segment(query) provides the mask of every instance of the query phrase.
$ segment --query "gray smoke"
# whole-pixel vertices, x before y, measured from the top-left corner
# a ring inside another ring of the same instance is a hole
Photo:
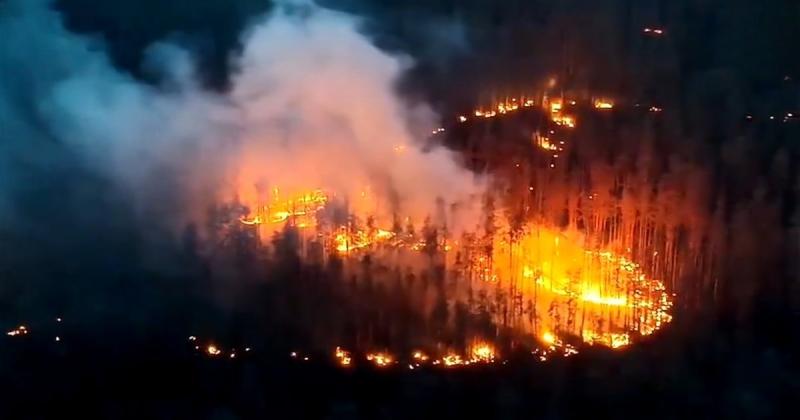
[[[149,48],[144,65],[160,76],[158,85],[146,84],[112,66],[101,41],[66,31],[58,14],[47,8],[48,1],[11,0],[2,6],[0,53],[0,115],[4,128],[0,174],[0,210],[6,218],[13,213],[13,193],[25,171],[19,165],[42,167],[60,164],[57,150],[75,157],[74,163],[110,180],[127,198],[138,219],[173,227],[200,220],[209,204],[237,200],[253,205],[275,186],[290,192],[319,187],[349,199],[367,190],[379,200],[395,204],[384,212],[419,218],[432,213],[438,197],[449,203],[465,202],[480,191],[472,176],[456,165],[448,152],[440,148],[424,154],[417,145],[422,135],[437,125],[436,116],[425,106],[409,107],[399,99],[394,86],[411,61],[407,58],[390,56],[376,48],[358,30],[358,20],[351,16],[323,9],[306,2],[286,2],[244,32],[242,53],[230,60],[234,71],[230,92],[210,92],[199,86],[191,53],[165,42]]]

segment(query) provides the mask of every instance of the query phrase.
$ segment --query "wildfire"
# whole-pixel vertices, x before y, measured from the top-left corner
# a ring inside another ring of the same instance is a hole
[[[394,358],[390,355],[386,353],[378,352],[376,353],[371,353],[367,354],[366,359],[371,362],[376,366],[381,367],[385,367],[390,365],[394,363]]]
[[[381,229],[376,229],[371,232],[357,229],[347,226],[341,226],[334,239],[336,251],[342,254],[346,254],[369,246],[387,241],[395,237],[393,232]]]
[[[493,362],[496,354],[494,348],[491,344],[484,342],[479,342],[474,345],[471,350],[472,361],[477,362],[482,362],[486,363]]]
[[[576,122],[575,117],[563,113],[564,104],[562,99],[552,99],[548,101],[549,105],[549,110],[551,115],[551,119],[556,125],[563,126],[569,128],[573,128],[576,126]]]
[[[602,110],[606,110],[613,109],[614,107],[614,103],[608,100],[602,99],[596,99],[594,103],[594,107],[597,109]]]
[[[522,108],[529,108],[537,105],[537,99],[533,99],[533,96],[522,96],[518,98],[507,99],[488,107],[483,107],[473,110],[473,116],[480,118],[490,118],[514,112]],[[573,99],[565,100],[562,98],[549,98],[545,95],[541,95],[538,101],[545,110],[549,112],[551,121],[557,125],[568,128],[575,128],[577,123],[575,115],[564,114],[566,104],[573,106],[577,105],[577,101]],[[594,108],[601,111],[613,109],[615,105],[613,100],[604,98],[600,98],[593,101]],[[644,32],[659,36],[665,33],[662,29],[655,29],[647,28]],[[466,116],[461,115],[457,117],[460,123],[464,123],[468,120]],[[660,112],[660,110],[651,112]]]
[[[26,335],[30,332],[29,331],[26,326],[22,325],[21,325],[11,330],[6,333],[8,336],[13,336],[11,337],[17,336]]]
[[[343,200],[331,192],[311,188],[297,193],[283,193],[276,186],[269,197],[254,208],[251,214],[240,219],[242,224],[260,229],[264,225],[287,223],[305,229],[304,238],[321,245],[324,256],[339,255],[346,261],[358,261],[357,257],[369,255],[388,255],[396,261],[408,255],[425,253],[431,264],[434,260],[450,273],[458,273],[458,281],[448,283],[448,306],[459,296],[477,296],[483,300],[476,307],[503,307],[487,314],[495,325],[541,341],[549,350],[572,354],[577,351],[573,345],[580,342],[618,348],[627,346],[639,336],[651,334],[670,321],[671,298],[661,281],[649,278],[643,269],[632,260],[633,256],[616,248],[600,249],[592,242],[590,246],[579,232],[563,232],[529,221],[513,230],[504,221],[489,236],[470,232],[461,237],[450,237],[444,227],[396,217],[392,220],[377,220],[371,210],[378,207],[367,188],[357,197],[344,197],[346,214],[331,218],[328,206]],[[475,117],[489,118],[539,104],[554,123],[569,128],[576,127],[575,117],[565,113],[577,102],[568,99],[543,97],[539,103],[529,97],[502,101],[488,109],[474,110]],[[480,341],[458,351],[429,356],[418,350],[402,360],[411,362],[413,368],[426,361],[433,365],[453,366],[492,362],[497,358],[495,346],[486,341]],[[565,140],[556,140],[557,128],[551,127],[548,135],[534,134],[533,146],[552,154],[551,169],[564,149]],[[395,364],[397,359],[389,353],[376,352],[365,355],[367,360],[379,368]],[[337,346],[334,357],[341,366],[350,366],[353,361],[351,353]],[[595,110],[613,109],[614,101],[596,98],[593,102]],[[457,120],[463,123],[469,119],[462,114]]]
[[[412,358],[416,361],[420,362],[424,362],[429,360],[429,356],[428,356],[424,353],[423,352],[418,350],[419,351],[415,351],[412,355]]]
[[[460,355],[456,354],[448,354],[441,359],[441,363],[448,367],[457,366],[465,364],[465,362]],[[440,363],[434,362],[435,365]]]
[[[514,112],[522,108],[528,108],[535,105],[534,99],[525,96],[518,98],[511,98],[495,104],[492,107],[476,109],[473,113],[475,117],[486,118],[492,118],[498,115],[502,115]],[[463,116],[459,116],[459,122],[463,123],[467,121],[467,118]]]
[[[554,115],[552,118],[553,122],[558,125],[563,126],[570,128],[575,128],[576,124],[575,118],[571,116],[565,115]]]
[[[346,367],[351,365],[352,358],[349,352],[344,350],[340,347],[336,347],[335,352],[335,357],[338,361],[341,366]]]
[[[318,189],[291,195],[285,198],[280,193],[280,189],[276,187],[272,191],[272,196],[267,205],[257,206],[256,213],[248,217],[244,217],[239,220],[243,224],[252,226],[266,224],[279,224],[291,219],[298,227],[304,227],[313,225],[316,212],[324,208],[328,200],[328,196]]]
[[[558,114],[562,111],[563,105],[562,101],[560,100],[554,100],[550,102],[550,106],[549,108],[551,113],[554,114]]]
[[[534,143],[540,148],[544,150],[557,152],[559,151],[563,151],[564,149],[558,145],[552,142],[549,137],[540,136],[537,132],[534,138]]]
[[[430,363],[434,366],[454,367],[459,366],[466,366],[479,363],[495,363],[497,356],[496,350],[493,345],[485,341],[476,341],[470,347],[466,357],[456,352],[448,352],[440,358],[435,359]],[[414,367],[419,367],[421,363],[426,362],[430,359],[426,354],[420,351],[415,351],[412,355],[412,359],[415,363]]]
[[[378,247],[416,252],[431,249],[445,253],[455,246],[458,254],[466,259],[467,270],[482,282],[472,285],[490,296],[498,290],[512,290],[516,301],[527,302],[529,310],[536,314],[532,318],[522,317],[515,321],[516,328],[525,333],[540,337],[546,345],[562,346],[566,337],[574,337],[590,344],[601,344],[614,348],[626,346],[631,342],[630,332],[647,336],[671,320],[668,313],[672,303],[661,282],[647,278],[639,266],[626,256],[607,251],[590,251],[565,235],[537,225],[526,226],[524,234],[513,241],[507,241],[509,235],[501,230],[493,236],[491,246],[467,242],[449,241],[443,236],[436,244],[428,244],[425,237],[347,222],[330,230],[319,230],[318,235],[330,242],[332,251],[344,256]],[[302,215],[310,226],[317,226],[316,214],[328,201],[327,195],[318,190],[264,207],[269,208],[291,208],[292,217]],[[439,361],[446,366],[482,362],[493,358],[494,350],[487,342],[468,350],[466,357],[449,354]],[[393,364],[394,358],[387,353],[370,353],[366,358],[378,366]],[[536,142],[541,149],[560,152],[561,146],[540,135]],[[341,365],[349,365],[352,359],[349,353],[337,347],[335,354]],[[493,249],[492,255],[483,254],[481,249]],[[495,323],[501,324],[505,321],[496,315]],[[286,203],[300,204],[300,209],[292,207]],[[264,214],[275,218],[275,212]],[[510,259],[509,265],[501,263]],[[514,313],[523,313],[521,308]],[[417,362],[424,360],[414,357]]]
[[[629,333],[610,333],[603,335],[598,335],[593,331],[586,330],[582,332],[584,338],[588,344],[601,344],[615,349],[627,346],[631,343],[631,339]]]
[[[660,281],[649,279],[638,265],[625,256],[608,251],[589,251],[563,234],[539,227],[533,228],[513,243],[504,239],[506,235],[500,234],[494,241],[493,261],[507,261],[507,264],[496,264],[492,269],[502,288],[512,289],[521,302],[529,302],[528,307],[536,314],[532,318],[522,317],[515,323],[519,329],[541,338],[545,344],[561,346],[567,337],[573,337],[590,344],[601,344],[614,348],[626,346],[631,342],[631,333],[648,335],[670,322],[671,298]],[[486,293],[491,293],[498,285],[480,287]],[[478,260],[473,268],[478,269],[483,266]]]
[[[227,355],[227,359],[237,359],[240,353],[238,352],[237,348],[230,347],[226,349],[212,341],[208,340],[202,340],[198,337],[194,335],[187,336],[189,342],[193,347],[193,349],[201,355],[203,355],[213,359],[220,359],[223,354]],[[244,353],[249,353],[252,349],[249,347],[244,347]],[[56,341],[61,341],[60,337],[56,337]]]
[[[626,296],[615,296],[611,297],[607,296],[602,296],[598,290],[586,290],[581,295],[581,300],[592,303],[611,306],[622,306],[626,305],[627,301]]]

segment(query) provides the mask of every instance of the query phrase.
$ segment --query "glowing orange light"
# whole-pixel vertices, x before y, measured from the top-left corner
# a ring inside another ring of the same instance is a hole
[[[550,151],[558,151],[559,147],[555,144],[551,142],[549,138],[547,137],[536,135],[534,138],[535,143],[539,148]]]
[[[488,343],[484,342],[479,342],[472,347],[471,351],[472,361],[479,362],[493,362],[496,356],[495,351],[492,345]]]
[[[22,325],[21,325],[16,328],[7,332],[8,337],[9,336],[15,336],[26,335],[30,332],[29,331],[26,326]]]
[[[350,353],[344,350],[339,347],[336,347],[335,352],[335,357],[338,361],[340,365],[346,367],[351,365],[351,358]]]
[[[366,359],[374,364],[379,367],[384,367],[388,366],[394,362],[394,358],[385,353],[377,352],[379,353],[371,353],[367,354]]]
[[[442,358],[442,362],[445,366],[449,367],[461,365],[465,363],[461,356],[456,354],[448,354]]]
[[[613,102],[606,100],[604,100],[600,99],[595,101],[594,106],[596,109],[605,110],[612,109],[615,107],[614,106]]]

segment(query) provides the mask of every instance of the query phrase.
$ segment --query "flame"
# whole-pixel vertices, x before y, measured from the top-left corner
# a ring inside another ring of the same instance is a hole
[[[485,342],[478,342],[472,347],[471,351],[472,361],[479,362],[493,362],[496,356],[495,348],[489,343]]]
[[[542,136],[536,135],[534,140],[537,146],[543,150],[552,151],[562,151],[564,149],[555,144],[550,141],[550,138]]]
[[[430,248],[445,252],[455,247],[466,257],[469,270],[486,286],[475,285],[489,295],[498,289],[515,290],[520,300],[530,302],[539,321],[519,319],[518,329],[542,338],[546,344],[561,346],[564,341],[561,335],[578,337],[589,344],[597,343],[616,348],[630,344],[630,332],[648,336],[670,320],[671,300],[662,283],[648,278],[628,256],[617,254],[609,250],[594,251],[586,249],[567,235],[536,225],[526,226],[522,236],[510,242],[504,226],[492,237],[491,256],[480,252],[487,247],[474,244],[458,244],[441,237],[439,244],[428,244],[425,238],[380,228],[346,223],[331,230],[320,230],[317,235],[330,240],[333,252],[346,256],[365,250],[375,250],[383,247],[420,252]],[[309,212],[294,210],[293,217],[301,213],[313,227],[317,225],[316,214],[328,200],[324,193],[315,190],[291,201],[311,205]],[[380,366],[391,364],[394,359],[387,354],[375,353],[368,355],[369,360]],[[539,144],[546,150],[559,147],[544,137],[539,137]],[[484,360],[470,350],[466,358],[459,356],[464,363]],[[337,360],[344,361],[344,350],[336,349]],[[509,258],[516,262],[509,266],[499,263]],[[456,359],[441,360],[445,366],[454,364]],[[273,211],[272,217],[284,214]],[[496,317],[495,322],[501,324],[503,320]]]
[[[21,325],[11,330],[6,333],[8,336],[15,336],[26,335],[30,332],[29,331],[25,325]]]
[[[451,353],[445,356],[441,359],[441,363],[442,363],[447,367],[462,365],[466,362],[462,359],[460,355]]]
[[[584,291],[581,295],[581,300],[588,302],[604,305],[613,306],[625,306],[627,303],[627,298],[624,296],[602,296],[598,290],[590,290],[588,291]]]
[[[349,352],[344,350],[340,347],[337,346],[335,350],[335,357],[338,361],[341,366],[346,367],[351,365],[351,356]]]
[[[499,233],[494,239],[492,261],[506,261],[492,266],[479,277],[485,280],[488,273],[500,285],[480,286],[484,293],[491,293],[495,288],[515,290],[522,302],[528,301],[535,316],[517,320],[518,328],[539,337],[548,345],[561,345],[565,337],[575,337],[589,344],[597,343],[618,349],[631,343],[631,333],[649,335],[670,321],[671,299],[662,282],[648,278],[639,265],[626,256],[608,250],[592,251],[584,249],[581,243],[572,239],[568,235],[538,226],[530,226],[518,240],[508,241],[508,233]],[[471,269],[478,271],[485,270],[488,262],[477,257]],[[499,317],[494,321],[503,323]]]
[[[350,226],[341,226],[334,239],[335,245],[335,250],[341,254],[345,255],[361,249],[367,248],[377,244],[385,242],[395,237],[393,232],[381,229],[377,229],[371,233],[367,231],[359,229],[354,229]]]
[[[560,126],[564,126],[570,128],[575,128],[576,124],[575,117],[567,115],[554,115],[552,118],[553,122]]]
[[[615,104],[611,101],[603,99],[596,99],[594,103],[594,107],[597,109],[604,110],[613,109]]]
[[[328,196],[319,189],[306,191],[295,194],[290,194],[285,199],[280,193],[280,189],[276,186],[272,191],[272,196],[267,203],[256,207],[255,213],[241,218],[240,222],[245,225],[254,226],[265,224],[279,224],[292,219],[297,227],[310,226],[316,212],[324,208],[328,201]]]
[[[564,104],[563,99],[557,98],[547,101],[543,101],[543,103],[546,103],[551,115],[551,121],[557,125],[572,128],[576,127],[576,121],[574,116],[568,115],[563,113]],[[569,104],[574,104],[571,100]]]
[[[390,355],[386,353],[378,352],[376,353],[371,353],[367,354],[366,359],[371,362],[375,365],[379,367],[385,367],[390,365],[394,362],[394,358]]]
[[[491,315],[496,325],[512,326],[515,330],[566,352],[577,351],[567,343],[583,342],[618,348],[626,346],[637,336],[651,334],[670,321],[671,298],[660,281],[649,278],[639,265],[632,261],[632,256],[618,249],[598,249],[590,246],[575,232],[562,232],[532,222],[513,232],[505,225],[484,240],[455,241],[445,235],[436,235],[436,244],[427,236],[415,233],[413,228],[403,229],[397,221],[376,220],[373,216],[379,204],[369,189],[365,187],[355,199],[346,200],[346,217],[335,221],[326,219],[328,205],[342,198],[312,186],[298,192],[284,192],[277,186],[240,223],[260,229],[265,226],[289,223],[310,230],[307,237],[322,244],[326,255],[337,254],[346,258],[380,252],[424,252],[439,253],[447,268],[454,267],[454,259],[459,258],[458,268],[466,281],[454,287],[468,287],[490,298],[525,303],[526,307],[513,308],[517,318],[509,322],[496,312]],[[431,363],[451,366],[495,360],[495,349],[489,342],[479,342],[466,349],[431,358]],[[577,103],[573,100],[543,97],[538,105],[545,109],[554,123],[570,129],[576,126],[575,118],[564,113]],[[502,101],[490,108],[474,110],[475,117],[489,118],[538,104],[531,96]],[[533,146],[552,154],[551,169],[564,149],[565,141],[554,137],[559,135],[554,127],[548,135],[534,134]],[[386,366],[395,363],[395,358],[387,353],[369,353],[366,359],[377,366]],[[338,347],[333,352],[340,365],[349,366],[352,360],[350,353]],[[614,102],[607,99],[596,99],[594,109],[613,109]],[[417,363],[429,360],[426,354],[417,350],[410,359]],[[423,226],[418,220],[404,219],[408,226]],[[395,153],[406,151],[405,146],[396,146]],[[458,120],[464,123],[468,117],[461,115]],[[445,131],[440,127],[434,133]]]
[[[492,118],[498,115],[502,115],[514,112],[522,108],[527,108],[532,107],[536,104],[536,100],[529,96],[522,96],[519,98],[511,98],[495,104],[489,107],[478,108],[473,111],[473,116],[481,118]],[[541,104],[551,115],[551,121],[560,126],[571,128],[576,128],[576,118],[571,115],[563,114],[565,101],[561,98],[549,99],[544,95],[541,99]],[[596,109],[609,109],[613,108],[613,102],[604,100],[595,103]],[[459,116],[459,122],[464,122],[468,119],[464,116]],[[574,100],[567,101],[567,103],[574,106],[578,103]]]
[[[429,356],[428,356],[423,352],[418,350],[413,352],[412,357],[415,361],[420,362],[425,362],[429,360]]]
[[[599,344],[616,349],[627,346],[631,343],[631,339],[629,333],[616,333],[598,334],[594,331],[586,330],[583,332],[583,336],[587,343],[592,344]]]

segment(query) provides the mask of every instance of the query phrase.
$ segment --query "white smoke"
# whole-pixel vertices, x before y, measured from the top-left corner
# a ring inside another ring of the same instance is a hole
[[[358,31],[358,19],[304,2],[285,3],[244,33],[242,54],[233,58],[232,88],[226,93],[206,91],[195,80],[196,69],[190,54],[174,45],[160,44],[149,49],[147,62],[161,71],[163,84],[150,86],[115,68],[98,41],[69,33],[44,1],[12,0],[0,6],[0,77],[0,119],[13,125],[13,136],[50,136],[66,144],[128,191],[140,216],[178,223],[201,217],[209,203],[238,199],[251,205],[274,186],[288,191],[318,188],[349,199],[366,190],[388,204],[385,212],[418,218],[434,212],[437,198],[449,204],[468,202],[481,188],[471,174],[459,167],[446,149],[421,152],[419,134],[436,126],[436,116],[426,107],[409,107],[399,98],[394,86],[411,60],[382,52]],[[8,151],[19,156],[33,152],[23,147]],[[0,180],[0,210],[4,201]]]

